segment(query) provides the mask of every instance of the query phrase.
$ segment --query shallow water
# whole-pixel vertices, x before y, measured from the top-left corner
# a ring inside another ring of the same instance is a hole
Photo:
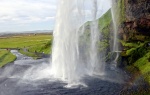
[[[17,59],[14,63],[8,65],[3,68],[0,69],[0,95],[120,95],[121,92],[126,86],[127,81],[129,77],[125,72],[119,69],[109,65],[107,66],[106,67],[106,71],[105,75],[99,76],[86,76],[83,78],[82,78],[81,82],[87,86],[79,85],[75,86],[68,88],[66,88],[66,84],[69,87],[69,85],[61,80],[52,78],[52,77],[49,73],[49,66],[50,66],[47,58],[38,60],[35,60],[29,57],[22,55],[16,51],[12,51],[15,55],[19,55]]]

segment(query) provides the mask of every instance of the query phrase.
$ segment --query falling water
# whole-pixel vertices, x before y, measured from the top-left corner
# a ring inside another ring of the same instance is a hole
[[[52,54],[52,72],[55,78],[60,78],[63,80],[68,82],[69,83],[76,82],[74,83],[78,82],[78,81],[83,74],[84,70],[83,72],[84,67],[80,67],[79,58],[79,54],[78,39],[79,35],[78,34],[79,25],[81,24],[82,18],[82,14],[80,10],[78,10],[78,3],[81,5],[80,8],[82,7],[82,4],[81,4],[83,0],[81,0],[79,3],[79,0],[60,0],[59,2],[60,4],[58,9],[56,25],[54,33],[54,38]],[[83,71],[80,71],[81,70]]]
[[[97,13],[98,9],[97,11],[98,7],[97,4],[97,0],[93,0],[93,4],[92,15],[93,19],[90,26],[91,32],[91,39],[90,54],[90,58],[91,70],[91,74],[103,74],[104,70],[105,66],[104,68],[104,63],[100,62],[101,61],[100,59],[100,55],[98,51],[98,43],[100,39],[100,33],[98,23],[97,17]]]
[[[81,32],[80,30],[81,26],[85,22],[84,17],[85,17],[84,10],[84,0],[59,0],[59,6],[57,15],[57,19],[54,34],[53,32],[54,39],[53,43],[52,56],[52,64],[51,71],[52,69],[52,74],[55,78],[59,78],[62,80],[66,81],[70,84],[74,84],[79,83],[81,79],[84,75],[91,74],[98,74],[99,72],[100,76],[104,71],[104,66],[100,61],[100,56],[98,52],[98,46],[97,44],[100,38],[100,33],[98,27],[98,21],[96,20],[97,16],[97,0],[92,0],[93,7],[92,12],[93,10],[92,14],[93,22],[92,20],[90,30],[91,36],[91,45],[88,47],[89,53],[90,58],[83,59],[81,59],[88,55],[84,55],[83,56],[82,51],[84,48],[80,47],[79,43],[81,34],[85,34],[82,32],[85,32],[83,28]],[[84,59],[84,63],[83,61]]]
[[[113,25],[113,47],[112,52],[116,54],[115,56],[114,63],[115,61],[115,65],[117,65],[117,61],[119,56],[119,52],[118,39],[118,31],[117,22],[117,18],[120,18],[115,16],[117,16],[117,14],[115,8],[114,1],[112,0],[112,5],[111,10]]]

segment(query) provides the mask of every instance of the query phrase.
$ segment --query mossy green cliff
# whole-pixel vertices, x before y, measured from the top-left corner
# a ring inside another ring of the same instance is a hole
[[[117,1],[113,2],[113,10],[117,28],[118,36],[118,43],[120,47],[119,50],[122,51],[118,62],[120,62],[119,65],[120,66],[127,70],[129,73],[136,74],[138,73],[138,76],[144,76],[145,81],[146,79],[150,84],[150,30],[150,8],[148,4],[149,0],[115,0]],[[112,13],[111,15],[112,10],[110,8],[104,15],[98,19],[99,29],[101,33],[102,39],[101,38],[98,44],[101,46],[99,48],[100,52],[106,51],[105,60],[106,61],[111,61],[111,60],[114,55],[111,51],[112,46],[113,34],[113,26]],[[86,41],[88,46],[89,41],[90,31],[89,27],[90,23],[90,21],[85,24],[84,23],[85,28],[85,32],[86,30],[84,37],[82,35],[81,43],[82,41],[84,42]]]
[[[113,9],[115,9],[114,12],[115,17],[117,17],[116,22],[118,30],[118,39],[120,46],[120,50],[122,51],[121,56],[121,62],[120,64],[131,73],[135,74],[137,72],[141,73],[138,75],[140,76],[144,76],[145,80],[147,80],[150,84],[150,30],[150,9],[149,5],[150,1],[148,0],[116,0],[114,3]],[[109,40],[111,41],[112,34],[113,30],[112,25],[111,11],[110,9],[107,13],[102,16],[99,20],[100,24],[99,22],[100,29],[106,41],[104,41],[108,44],[103,46],[106,46],[108,54],[111,54],[108,52],[110,52],[108,48],[110,47],[111,48],[109,45]]]

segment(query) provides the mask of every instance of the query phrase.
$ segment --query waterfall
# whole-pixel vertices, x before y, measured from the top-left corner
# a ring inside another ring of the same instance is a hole
[[[115,58],[113,59],[115,63],[115,65],[117,65],[117,61],[119,56],[119,52],[118,39],[118,33],[117,20],[119,17],[115,17],[118,16],[116,9],[116,6],[114,1],[112,0],[112,4],[111,11],[112,16],[113,28],[113,44],[112,51],[115,55]]]
[[[82,17],[81,19],[82,14],[80,12],[77,7],[78,0],[60,0],[59,2],[60,4],[58,9],[56,25],[53,35],[54,35],[54,39],[52,53],[52,71],[54,75],[54,77],[59,78],[60,78],[65,81],[68,81],[69,83],[78,81],[80,77],[81,75],[82,77],[82,73],[80,73],[79,68],[80,68],[79,57],[78,36],[79,38],[78,33],[79,26],[81,23]]]
[[[52,62],[51,71],[52,75],[56,78],[58,78],[71,84],[74,84],[79,83],[82,78],[86,75],[90,74],[94,75],[95,73],[101,75],[104,71],[105,66],[103,65],[106,63],[101,63],[100,58],[100,56],[98,50],[98,46],[97,44],[100,39],[100,33],[98,25],[97,14],[98,9],[97,6],[97,0],[92,0],[92,2],[90,1],[93,5],[92,6],[92,20],[90,30],[90,45],[87,50],[89,50],[88,56],[81,53],[86,49],[80,46],[80,40],[81,35],[84,35],[85,30],[83,27],[81,30],[81,24],[82,26],[85,22],[85,14],[84,3],[88,1],[80,0],[59,0],[59,5],[56,20],[56,24],[55,29],[53,34],[54,38],[52,52]],[[81,45],[84,46],[86,42]],[[102,1],[104,0],[99,0]]]
[[[91,74],[103,74],[104,70],[105,66],[104,68],[104,63],[100,62],[101,61],[100,59],[100,55],[98,50],[99,46],[98,48],[98,43],[100,39],[101,33],[100,35],[99,25],[98,27],[97,13],[98,9],[97,0],[93,0],[93,2],[92,15],[93,19],[90,26],[91,32],[91,39],[90,54],[90,61],[89,59],[91,66]]]

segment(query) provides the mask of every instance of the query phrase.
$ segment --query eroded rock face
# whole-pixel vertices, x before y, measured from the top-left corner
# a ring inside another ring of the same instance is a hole
[[[137,20],[137,25],[136,30],[140,33],[146,35],[150,35],[150,19],[146,18],[141,18]]]
[[[126,14],[127,20],[130,20],[128,21],[133,20],[145,17],[145,18],[150,19],[150,0],[125,0],[126,6]]]
[[[125,5],[125,19],[127,19],[123,22],[122,23],[123,32],[122,35],[122,39],[126,41],[133,40],[142,40],[144,41],[146,37],[144,38],[140,37],[143,39],[139,39],[135,36],[139,35],[150,36],[150,0],[124,0],[125,2],[124,1]]]

